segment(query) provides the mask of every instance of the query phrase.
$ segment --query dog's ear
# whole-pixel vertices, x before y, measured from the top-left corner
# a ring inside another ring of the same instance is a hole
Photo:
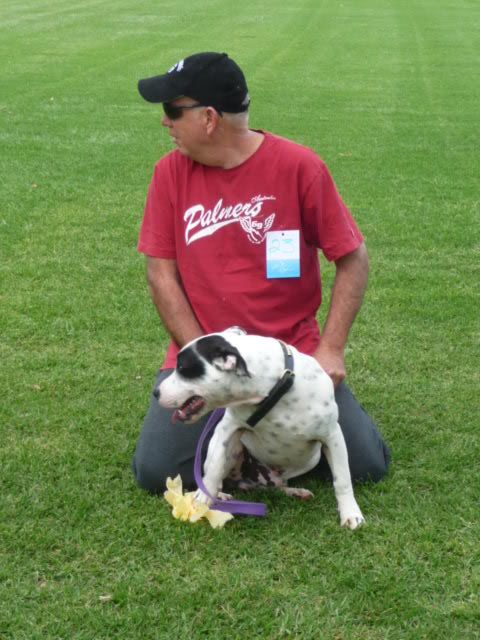
[[[229,372],[233,372],[240,376],[251,377],[244,359],[234,347],[230,350],[226,350],[220,355],[216,357],[212,360],[212,364],[219,370]]]
[[[197,352],[206,359],[211,364],[221,371],[236,373],[237,375],[251,377],[245,361],[236,347],[235,347],[224,338],[216,333],[199,339],[196,345]]]
[[[248,332],[241,327],[237,326],[232,326],[227,329],[226,332],[231,332],[236,334],[237,335],[246,335],[247,333]]]

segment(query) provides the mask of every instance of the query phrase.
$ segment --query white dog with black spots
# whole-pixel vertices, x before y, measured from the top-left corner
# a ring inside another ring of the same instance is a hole
[[[281,343],[277,339],[247,334],[239,328],[232,328],[220,333],[206,335],[191,342],[179,352],[175,371],[160,384],[154,393],[163,407],[174,410],[173,419],[191,424],[215,408],[226,407],[225,414],[218,424],[210,441],[204,467],[203,483],[212,497],[226,497],[221,491],[225,478],[233,479],[241,489],[260,485],[277,487],[289,495],[304,499],[312,497],[311,491],[286,486],[289,479],[306,473],[318,464],[323,450],[331,469],[341,525],[354,530],[365,521],[354,496],[345,442],[338,420],[338,412],[332,381],[315,359],[290,346],[295,375],[293,385],[269,412],[253,428],[247,424],[247,420],[285,372],[285,358]],[[196,498],[207,504],[212,500],[199,489]],[[247,480],[242,478],[242,472],[250,466]],[[252,465],[255,469],[255,478],[251,472]]]

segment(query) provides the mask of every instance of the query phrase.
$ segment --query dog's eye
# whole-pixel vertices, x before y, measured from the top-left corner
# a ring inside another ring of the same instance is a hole
[[[201,377],[205,371],[205,366],[197,354],[189,348],[180,353],[177,359],[177,366],[176,368],[177,374],[183,378],[189,379]]]

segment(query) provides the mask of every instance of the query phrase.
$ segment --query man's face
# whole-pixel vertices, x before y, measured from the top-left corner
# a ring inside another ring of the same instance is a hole
[[[195,100],[187,97],[181,97],[169,103],[172,107],[196,107],[192,108],[180,109],[178,118],[172,118],[165,114],[161,121],[162,125],[168,129],[168,133],[171,137],[173,142],[181,153],[195,160],[199,157],[199,153],[206,140],[206,136],[204,128],[205,116],[205,107],[200,106]]]

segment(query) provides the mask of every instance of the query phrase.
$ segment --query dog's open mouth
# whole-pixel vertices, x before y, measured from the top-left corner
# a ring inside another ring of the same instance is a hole
[[[192,396],[178,409],[174,413],[172,417],[172,422],[180,421],[185,422],[193,417],[202,410],[205,405],[205,401],[202,397],[198,396]]]

